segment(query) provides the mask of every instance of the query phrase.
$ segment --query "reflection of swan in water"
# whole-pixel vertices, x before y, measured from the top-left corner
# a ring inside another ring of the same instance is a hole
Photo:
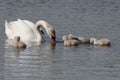
[[[7,23],[7,21],[5,21],[5,32],[9,40],[10,39],[14,39],[15,36],[20,36],[22,42],[23,41],[35,41],[39,42],[43,41],[42,35],[40,34],[39,29],[42,25],[45,29],[48,35],[51,39],[51,42],[54,43],[55,43],[55,37],[56,39],[55,34],[55,29],[49,24],[45,21],[44,20],[40,20],[34,24],[31,22],[27,20],[22,20],[18,19],[17,21],[14,21]]]
[[[17,48],[13,48],[9,45],[5,45],[6,49],[5,47],[4,62],[4,79],[7,80],[8,78],[12,79],[14,78],[15,80],[20,79],[24,79],[22,78],[30,80],[33,79],[31,80],[37,79],[39,80],[43,75],[40,76],[38,73],[43,74],[43,72],[46,76],[47,74],[51,75],[51,67],[54,67],[52,66],[53,62],[51,61],[54,61],[52,56],[50,56],[54,51],[55,46],[53,47],[49,42],[47,43],[43,43],[43,45],[39,46],[35,46],[37,45],[33,46],[26,48],[28,49],[22,50],[18,53],[16,53],[16,49]],[[43,70],[47,72],[44,73]],[[49,47],[49,51],[48,49]],[[14,49],[15,51],[13,51]],[[19,73],[21,74],[18,74]]]
[[[46,50],[51,53],[55,53],[55,50],[56,44],[47,44],[46,46]]]
[[[15,57],[19,57],[20,53],[25,51],[26,49],[27,48],[14,47],[13,46],[13,42],[15,41],[11,40],[6,40],[4,44],[5,50],[5,52],[7,52],[11,55]]]
[[[21,53],[23,53],[27,51],[27,52],[31,53],[31,50],[35,51],[33,50],[36,50],[37,51],[39,52],[38,53],[44,50],[45,50],[45,53],[47,50],[47,53],[54,53],[55,51],[56,44],[50,43],[49,42],[43,43],[44,44],[39,46],[38,44],[37,46],[35,42],[31,43],[30,43],[29,47],[27,44],[27,48],[15,48],[11,46],[13,43],[12,41],[14,40],[6,40],[5,45],[4,43],[5,51],[8,51],[8,53],[15,57],[20,57]],[[38,50],[39,50],[40,51],[38,51]]]
[[[110,46],[110,40],[108,39],[100,39],[98,40],[94,38],[91,38],[90,41],[91,44],[103,46]]]

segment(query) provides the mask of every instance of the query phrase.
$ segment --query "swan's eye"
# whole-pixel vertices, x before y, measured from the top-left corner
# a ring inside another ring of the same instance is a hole
[[[43,30],[41,30],[39,31],[43,34],[45,34]]]

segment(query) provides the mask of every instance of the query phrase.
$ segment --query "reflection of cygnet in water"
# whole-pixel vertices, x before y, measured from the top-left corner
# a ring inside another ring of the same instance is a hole
[[[95,45],[106,46],[110,46],[110,40],[106,39],[100,39],[98,40],[94,38],[91,38],[90,40],[90,44],[91,43]]]
[[[75,39],[70,39],[65,35],[63,36],[64,46],[68,47],[71,46],[78,46],[79,45],[79,41]]]
[[[13,41],[12,39],[11,45],[16,48],[26,48],[26,46],[27,46],[24,42],[20,41],[20,36],[16,36],[15,36]]]

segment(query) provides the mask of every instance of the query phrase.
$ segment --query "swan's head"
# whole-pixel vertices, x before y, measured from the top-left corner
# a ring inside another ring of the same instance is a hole
[[[46,31],[51,40],[51,43],[55,43],[56,41],[56,32],[54,28],[50,26],[46,28]]]
[[[50,29],[48,32],[49,37],[51,38],[51,42],[54,43],[56,42],[56,34],[55,29]]]
[[[90,38],[90,43],[93,44],[95,44],[93,43],[97,40],[94,38]]]

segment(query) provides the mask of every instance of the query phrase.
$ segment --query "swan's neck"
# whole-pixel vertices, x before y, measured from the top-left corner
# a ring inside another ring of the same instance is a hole
[[[38,42],[42,42],[43,40],[42,36],[39,31],[39,28],[35,28],[34,31],[34,32],[36,36],[36,41]]]
[[[55,31],[50,24],[49,25],[46,21],[42,20],[38,20],[40,21],[36,22],[35,27],[37,30],[38,31],[41,26],[44,27],[48,35],[51,39],[51,42],[54,43],[55,41],[55,37],[56,39],[55,35]],[[37,39],[41,39],[40,38],[42,39],[42,36],[39,35],[39,37],[37,33],[37,35],[38,36]]]

